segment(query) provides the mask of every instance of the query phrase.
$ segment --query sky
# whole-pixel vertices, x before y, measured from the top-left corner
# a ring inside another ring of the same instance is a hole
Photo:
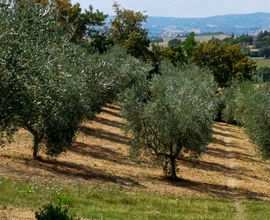
[[[129,9],[135,11],[146,11],[146,15],[150,16],[173,17],[187,18],[202,17],[208,17],[217,15],[234,14],[243,14],[259,12],[266,12],[270,13],[270,1],[268,0],[204,0],[116,0],[124,8]],[[81,7],[87,10],[90,4],[94,7],[94,10],[97,9],[105,14],[114,15],[112,8],[113,0],[71,0],[72,4],[80,3]]]

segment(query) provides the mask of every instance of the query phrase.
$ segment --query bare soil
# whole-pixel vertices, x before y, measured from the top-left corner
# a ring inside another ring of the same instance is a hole
[[[268,162],[262,162],[241,128],[223,123],[215,123],[212,143],[208,147],[208,151],[197,160],[186,158],[178,162],[180,170],[178,176],[181,180],[174,182],[165,179],[161,168],[137,161],[128,157],[129,140],[120,129],[124,122],[120,115],[118,106],[109,105],[102,112],[93,122],[87,122],[83,124],[72,147],[64,154],[56,158],[51,158],[40,151],[41,160],[37,161],[31,159],[32,149],[32,135],[25,130],[21,129],[15,134],[13,142],[0,149],[0,176],[15,180],[27,180],[31,182],[58,184],[70,186],[79,184],[89,186],[102,185],[110,188],[125,189],[129,191],[138,191],[159,192],[163,194],[172,194],[182,196],[216,197],[231,198],[237,204],[244,199],[268,200],[270,195],[269,173],[270,167]],[[21,219],[34,219],[29,214],[24,218],[22,213],[29,212],[10,208],[11,209],[0,212],[0,219],[19,219],[13,216],[18,215]]]

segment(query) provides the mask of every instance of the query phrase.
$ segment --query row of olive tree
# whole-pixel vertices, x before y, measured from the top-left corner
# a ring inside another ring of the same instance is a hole
[[[222,106],[222,118],[225,122],[239,125],[243,126],[245,131],[250,139],[254,144],[255,147],[264,159],[270,159],[270,128],[270,116],[269,112],[270,104],[270,100],[268,95],[270,94],[270,83],[254,83],[250,81],[245,82],[238,85],[234,84],[219,94],[219,102]]]
[[[106,103],[112,101],[122,89],[137,81],[135,78],[146,74],[148,70],[147,66],[119,49],[115,48],[103,55],[90,55],[82,48],[72,43],[71,39],[75,35],[71,32],[66,33],[66,28],[55,20],[55,7],[51,5],[42,6],[38,4],[25,3],[21,6],[19,2],[7,1],[2,1],[0,9],[0,46],[1,50],[0,59],[0,128],[1,140],[9,139],[17,127],[22,127],[31,132],[34,138],[33,157],[37,159],[37,154],[42,142],[48,155],[57,155],[66,150],[71,144],[82,121],[93,117]]]

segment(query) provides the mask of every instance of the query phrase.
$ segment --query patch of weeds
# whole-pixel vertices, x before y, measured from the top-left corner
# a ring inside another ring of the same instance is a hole
[[[35,216],[37,220],[50,220],[54,219],[61,220],[73,220],[78,219],[77,217],[76,219],[74,214],[69,215],[68,212],[68,208],[65,207],[64,209],[59,205],[54,206],[54,205],[50,203],[46,205],[44,205],[42,209],[39,209],[39,211],[35,212]]]
[[[72,194],[70,190],[66,190],[64,191],[56,192],[54,196],[53,195],[53,199],[54,203],[58,205],[58,206],[62,206],[64,205],[69,207],[73,206],[74,202],[75,198],[74,200],[74,195]]]
[[[33,192],[32,191],[32,190],[31,186],[27,186],[23,187],[22,191],[19,191],[23,194],[25,194]]]
[[[94,162],[93,166],[97,167],[97,164],[95,163]]]

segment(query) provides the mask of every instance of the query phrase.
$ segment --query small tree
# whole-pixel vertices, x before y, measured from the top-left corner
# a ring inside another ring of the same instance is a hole
[[[194,52],[196,45],[198,44],[195,39],[195,33],[193,32],[191,32],[187,37],[185,41],[183,43],[183,49],[184,49],[186,53],[188,58],[190,59],[192,56]]]
[[[130,154],[134,156],[139,156],[143,154],[157,158],[163,162],[165,173],[174,180],[178,178],[176,174],[177,168],[176,160],[184,150],[186,152],[191,151],[199,155],[205,150],[212,137],[212,126],[215,115],[214,109],[215,105],[214,97],[215,85],[213,78],[209,72],[201,70],[194,66],[190,66],[183,68],[175,67],[170,64],[162,63],[161,75],[156,75],[153,79],[149,86],[146,80],[141,79],[141,83],[126,92],[126,101],[122,107],[122,114],[126,121],[124,130],[132,135]]]

